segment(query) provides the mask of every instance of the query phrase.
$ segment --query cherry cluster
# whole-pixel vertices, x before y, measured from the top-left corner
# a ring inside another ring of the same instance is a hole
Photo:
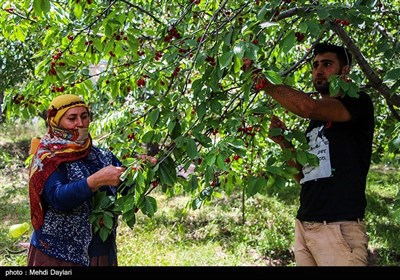
[[[215,66],[216,64],[214,57],[208,56],[207,56],[205,60],[207,62],[212,66]]]
[[[126,35],[125,36],[123,31],[122,31],[118,34],[119,33],[114,33],[113,36],[114,36],[116,40],[119,40],[117,41],[124,39],[122,40],[126,40],[128,39]]]
[[[251,136],[255,136],[255,132],[253,131],[253,127],[251,126],[247,126],[249,127],[242,126],[244,127],[239,127],[238,130],[238,132],[242,132],[244,134]]]
[[[264,78],[260,78],[262,79],[259,79],[257,83],[256,83],[254,87],[256,91],[262,90],[267,84],[267,80]]]
[[[146,82],[144,78],[141,78],[137,80],[137,86],[140,87],[144,87],[146,84]]]
[[[305,34],[300,32],[295,32],[295,36],[297,40],[297,42],[301,42],[305,37]]]
[[[52,85],[51,91],[54,92],[63,92],[65,91],[65,87],[64,86],[60,86]]]
[[[176,77],[177,77],[179,72],[180,72],[180,67],[179,66],[175,68],[173,72],[173,76]]]
[[[231,158],[236,161],[240,159],[240,156],[236,154]],[[231,161],[230,157],[227,157],[224,161],[225,161],[228,165]]]
[[[56,61],[61,58],[62,54],[62,52],[60,51],[58,52],[52,56],[53,62],[52,60],[50,64],[49,75],[54,76],[58,75],[57,74],[57,72],[55,68],[56,66]],[[66,65],[64,64],[66,63],[62,63],[58,65],[63,66]]]
[[[335,23],[343,26],[348,26],[350,24],[348,20],[336,18],[334,21]]]
[[[155,54],[155,60],[157,60],[157,61],[161,59],[163,55],[164,54],[160,51],[157,51]]]
[[[30,104],[36,106],[42,105],[40,104],[42,103],[38,101],[30,100],[26,99],[23,95],[16,94],[13,98],[13,100],[14,104],[19,105],[24,105],[24,107],[27,107],[29,103]]]
[[[169,42],[174,38],[179,39],[181,38],[181,34],[179,33],[175,27],[173,27],[167,32],[169,33],[165,36],[164,41],[168,43]]]
[[[134,134],[133,132],[128,135],[128,140],[130,140],[130,141],[135,139],[135,132]]]

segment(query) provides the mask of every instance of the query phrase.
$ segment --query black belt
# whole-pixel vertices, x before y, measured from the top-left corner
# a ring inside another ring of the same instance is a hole
[[[322,220],[306,221],[302,221],[300,222],[311,223],[329,223],[340,222],[355,221],[359,223],[363,221],[363,218],[348,218],[350,219],[345,219],[329,220]]]

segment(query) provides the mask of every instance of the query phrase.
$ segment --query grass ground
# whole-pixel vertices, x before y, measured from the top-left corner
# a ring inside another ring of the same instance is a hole
[[[123,223],[120,223],[117,239],[120,266],[294,266],[293,249],[293,228],[294,218],[298,205],[298,187],[292,186],[278,193],[272,193],[266,197],[258,195],[245,200],[245,210],[243,214],[240,194],[219,198],[197,211],[184,211],[189,198],[184,196],[169,198],[160,192],[154,193],[159,208],[154,217],[150,219],[138,212],[137,222],[132,230]],[[27,171],[24,164],[30,140],[13,138],[13,141],[0,139],[0,158],[3,165],[0,165],[0,259],[0,266],[25,266],[27,251],[20,245],[29,242],[30,232],[17,239],[12,239],[8,234],[9,227],[15,223],[29,222],[29,207],[27,187]],[[366,220],[370,240],[369,245],[371,266],[400,266],[400,226],[393,213],[393,204],[400,187],[400,175],[397,167],[390,167],[379,165],[373,165],[368,178],[367,197],[368,202]]]

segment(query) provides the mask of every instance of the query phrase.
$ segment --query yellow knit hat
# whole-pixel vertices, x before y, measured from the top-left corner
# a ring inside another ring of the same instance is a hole
[[[86,107],[89,112],[89,108],[86,104],[79,96],[72,94],[65,94],[56,97],[53,99],[48,109],[47,118],[48,122],[52,125],[58,126],[59,122],[59,121],[66,111],[71,108],[82,106],[82,107]]]

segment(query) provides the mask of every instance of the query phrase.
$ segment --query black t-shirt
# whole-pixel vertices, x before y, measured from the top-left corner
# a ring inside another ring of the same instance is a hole
[[[311,121],[306,131],[306,135],[313,153],[319,157],[320,168],[315,168],[304,166],[303,171],[304,177],[301,182],[300,205],[297,215],[298,219],[304,221],[333,220],[342,220],[360,218],[364,218],[366,203],[365,193],[366,179],[370,165],[374,124],[374,113],[372,101],[367,94],[360,92],[358,98],[346,96],[338,98],[349,111],[352,118],[347,122],[333,122]]]

